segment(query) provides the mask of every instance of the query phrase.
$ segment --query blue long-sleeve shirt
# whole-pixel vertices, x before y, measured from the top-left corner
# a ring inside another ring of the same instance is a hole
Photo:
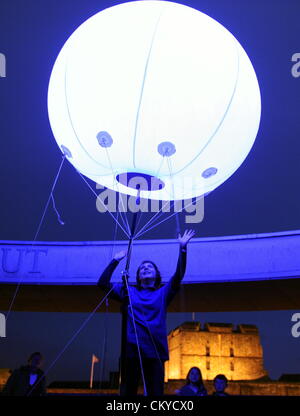
[[[143,356],[149,358],[159,358],[162,362],[169,359],[167,338],[166,317],[167,307],[179,289],[181,281],[185,273],[186,267],[186,248],[180,247],[176,271],[167,284],[159,288],[138,288],[134,286],[128,286],[136,327],[140,349]],[[112,260],[100,277],[97,286],[103,289],[112,289],[110,296],[123,303],[125,296],[122,283],[111,284],[110,280],[113,273],[119,262],[116,260]],[[128,352],[129,356],[133,349],[129,346],[137,346],[136,337],[133,324],[131,307],[129,303],[128,308],[127,331],[127,341],[129,345]]]

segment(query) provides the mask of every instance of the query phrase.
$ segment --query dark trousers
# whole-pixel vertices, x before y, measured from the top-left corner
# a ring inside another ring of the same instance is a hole
[[[154,358],[146,358],[142,358],[142,363],[146,387],[147,392],[147,396],[162,396],[164,388],[164,362],[158,359]],[[131,357],[127,357],[126,361],[125,374],[125,381],[121,388],[121,392],[120,392],[122,396],[128,396],[137,395],[138,388],[139,382],[141,378],[141,371],[139,358],[135,356]]]

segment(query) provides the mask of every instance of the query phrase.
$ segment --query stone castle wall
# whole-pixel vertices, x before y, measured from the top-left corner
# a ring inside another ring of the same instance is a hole
[[[166,366],[166,381],[174,379],[185,379],[188,372],[191,367],[196,366],[200,368],[204,380],[212,380],[219,373],[225,374],[228,380],[255,380],[264,377],[267,373],[264,368],[263,359],[263,352],[258,331],[256,327],[249,325],[240,325],[235,330],[231,324],[206,324],[202,329],[200,323],[185,323],[171,332],[168,337],[170,359]]]

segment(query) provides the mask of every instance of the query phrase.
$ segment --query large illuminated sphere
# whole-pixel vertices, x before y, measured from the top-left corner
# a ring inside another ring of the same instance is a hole
[[[51,75],[48,96],[49,120],[58,145],[78,171],[100,184],[117,191],[133,195],[137,194],[135,187],[129,186],[122,179],[127,172],[141,174],[158,179],[161,186],[155,186],[149,191],[141,190],[141,197],[166,200],[184,199],[208,193],[220,185],[234,173],[245,159],[255,140],[259,125],[261,108],[259,87],[255,73],[248,56],[233,35],[215,20],[192,8],[175,3],[162,1],[139,1],[121,4],[107,9],[95,15],[82,24],[68,39],[58,56]]]

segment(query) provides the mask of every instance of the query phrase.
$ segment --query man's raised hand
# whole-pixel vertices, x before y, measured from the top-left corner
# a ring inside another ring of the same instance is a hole
[[[183,236],[180,235],[182,234],[179,234],[178,239],[179,242],[181,247],[185,247],[193,236],[195,235],[195,230],[185,230]]]
[[[114,255],[114,260],[120,261],[127,255],[127,251],[123,250],[119,252]]]

